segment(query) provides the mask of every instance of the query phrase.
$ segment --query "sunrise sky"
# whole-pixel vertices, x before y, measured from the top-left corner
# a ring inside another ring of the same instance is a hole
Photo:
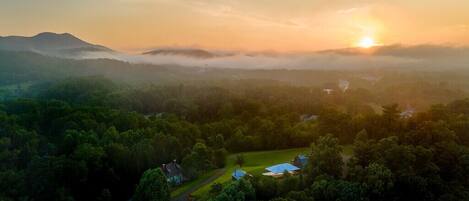
[[[46,31],[62,33],[69,32],[87,41],[123,51],[135,51],[164,46],[193,46],[218,49],[233,49],[259,51],[264,50],[287,51],[305,51],[386,44],[436,44],[469,45],[469,0],[290,0],[110,0],[0,0],[0,36],[15,35],[31,36]]]

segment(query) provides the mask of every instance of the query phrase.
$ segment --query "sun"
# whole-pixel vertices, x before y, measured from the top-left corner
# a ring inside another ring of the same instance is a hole
[[[358,46],[362,48],[368,48],[372,47],[376,45],[375,41],[372,37],[366,36],[362,38],[361,38],[359,42],[358,41]]]

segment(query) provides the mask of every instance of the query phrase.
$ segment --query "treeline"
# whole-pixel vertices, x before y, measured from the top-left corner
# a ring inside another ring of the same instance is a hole
[[[469,100],[460,100],[447,105],[437,105],[413,118],[409,119],[401,119],[395,105],[386,107],[383,115],[373,115],[363,118],[360,130],[353,141],[353,155],[350,159],[342,154],[342,148],[339,142],[344,136],[328,134],[322,136],[312,144],[309,162],[306,168],[298,175],[287,175],[281,179],[275,179],[263,176],[246,179],[253,185],[257,197],[253,199],[244,198],[239,200],[307,201],[358,200],[467,200],[469,193],[469,149],[467,145],[469,118]],[[229,200],[235,198],[240,194],[230,194],[230,199],[218,199],[226,191],[222,189],[215,192],[212,196],[212,200]],[[335,134],[340,133],[340,130],[329,130]],[[230,185],[225,190],[229,192]]]
[[[14,200],[96,200],[102,194],[109,191],[114,200],[125,200],[130,197],[139,178],[146,169],[156,167],[175,159],[181,160],[191,149],[200,133],[194,125],[176,118],[146,119],[143,115],[98,107],[73,107],[64,102],[58,101],[50,101],[40,102],[29,100],[20,100],[6,104],[7,111],[0,112],[0,139],[1,167],[0,182],[2,199],[10,198]],[[211,164],[211,156],[207,159],[203,161]],[[209,149],[203,145],[202,148]]]
[[[259,86],[283,86],[288,85],[309,87],[313,86],[319,89],[328,88],[335,90],[334,95],[339,97],[343,95],[338,83],[344,81],[350,84],[348,91],[362,89],[363,94],[356,94],[358,98],[365,99],[365,96],[373,96],[367,101],[382,105],[397,103],[404,107],[408,105],[421,110],[427,109],[431,104],[448,103],[453,100],[463,98],[467,96],[466,92],[469,88],[469,71],[462,69],[448,69],[444,71],[439,70],[412,68],[400,69],[378,68],[353,70],[348,68],[332,70],[328,69],[304,69],[300,70],[286,69],[270,69],[260,70],[186,67],[171,65],[136,64],[110,59],[99,59],[79,60],[50,57],[30,52],[18,52],[0,51],[0,99],[19,97],[31,85],[46,82],[55,82],[64,78],[84,76],[102,76],[113,81],[135,84],[177,85],[181,83],[191,86],[212,86],[223,87],[232,86],[236,88],[243,86],[247,88]],[[142,89],[138,92],[153,89]]]
[[[367,128],[381,128],[377,130],[363,128],[355,137],[353,145],[354,154],[350,159],[342,155],[342,148],[339,142],[341,136],[335,137],[330,134],[322,136],[312,144],[309,162],[306,168],[298,175],[291,175],[287,173],[282,179],[260,176],[251,178],[247,176],[242,185],[250,187],[236,191],[232,190],[233,186],[238,186],[238,181],[223,188],[213,184],[210,200],[260,200],[283,201],[334,201],[339,200],[356,201],[379,200],[446,200],[469,200],[469,149],[467,140],[469,135],[467,128],[469,121],[469,100],[463,100],[454,102],[446,106],[438,105],[412,119],[404,120],[399,117],[393,107],[387,107],[383,115],[366,118],[370,124],[382,121],[386,123]],[[257,197],[248,196],[254,190]]]

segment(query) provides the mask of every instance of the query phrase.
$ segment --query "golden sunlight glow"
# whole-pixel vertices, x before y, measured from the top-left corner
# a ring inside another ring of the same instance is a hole
[[[370,37],[366,36],[367,37],[364,37],[359,41],[358,46],[362,48],[369,48],[375,46],[376,44],[374,39]]]
[[[221,0],[93,0],[72,1],[44,0],[32,0],[14,1],[0,0],[0,36],[17,35],[32,36],[45,31],[60,33],[68,32],[82,39],[117,50],[127,52],[139,52],[159,47],[184,47],[193,46],[207,49],[261,51],[269,50],[282,52],[315,51],[348,47],[356,47],[365,50],[385,44],[456,44],[465,46],[469,45],[469,0],[448,0],[448,4],[437,0],[398,0],[394,1],[374,0],[349,1],[345,0],[303,0],[287,1]],[[20,16],[18,10],[24,11]]]

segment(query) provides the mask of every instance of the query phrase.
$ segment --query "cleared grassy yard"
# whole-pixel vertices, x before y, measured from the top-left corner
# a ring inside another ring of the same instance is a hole
[[[266,167],[280,163],[289,162],[296,156],[299,154],[308,154],[311,152],[311,148],[307,147],[308,148],[301,148],[281,150],[268,151],[250,152],[241,153],[244,157],[245,163],[242,168],[244,170],[253,175],[260,175],[264,172]],[[237,154],[232,154],[227,157],[226,173],[212,182],[200,188],[192,194],[195,198],[200,198],[208,194],[211,184],[217,182],[222,184],[231,181],[231,175],[234,170],[239,167],[235,163]],[[349,145],[347,146],[343,146],[343,155],[348,159],[353,153],[353,146]]]
[[[196,179],[192,181],[182,184],[184,185],[179,186],[176,188],[172,189],[171,193],[171,197],[176,197],[188,190],[195,186],[204,181],[214,174],[216,170],[212,170],[200,176]]]
[[[310,152],[310,148],[299,148],[295,149],[279,150],[271,151],[267,151],[251,152],[241,153],[244,157],[245,163],[242,168],[244,170],[253,175],[259,175],[265,172],[265,168],[272,165],[285,162],[290,162],[296,155],[301,154],[306,154]],[[226,172],[220,177],[211,183],[200,188],[191,195],[197,198],[207,194],[210,189],[210,185],[216,182],[221,183],[225,183],[231,180],[231,175],[234,170],[239,167],[235,163],[236,156],[237,154],[233,154],[227,157],[227,161]]]

